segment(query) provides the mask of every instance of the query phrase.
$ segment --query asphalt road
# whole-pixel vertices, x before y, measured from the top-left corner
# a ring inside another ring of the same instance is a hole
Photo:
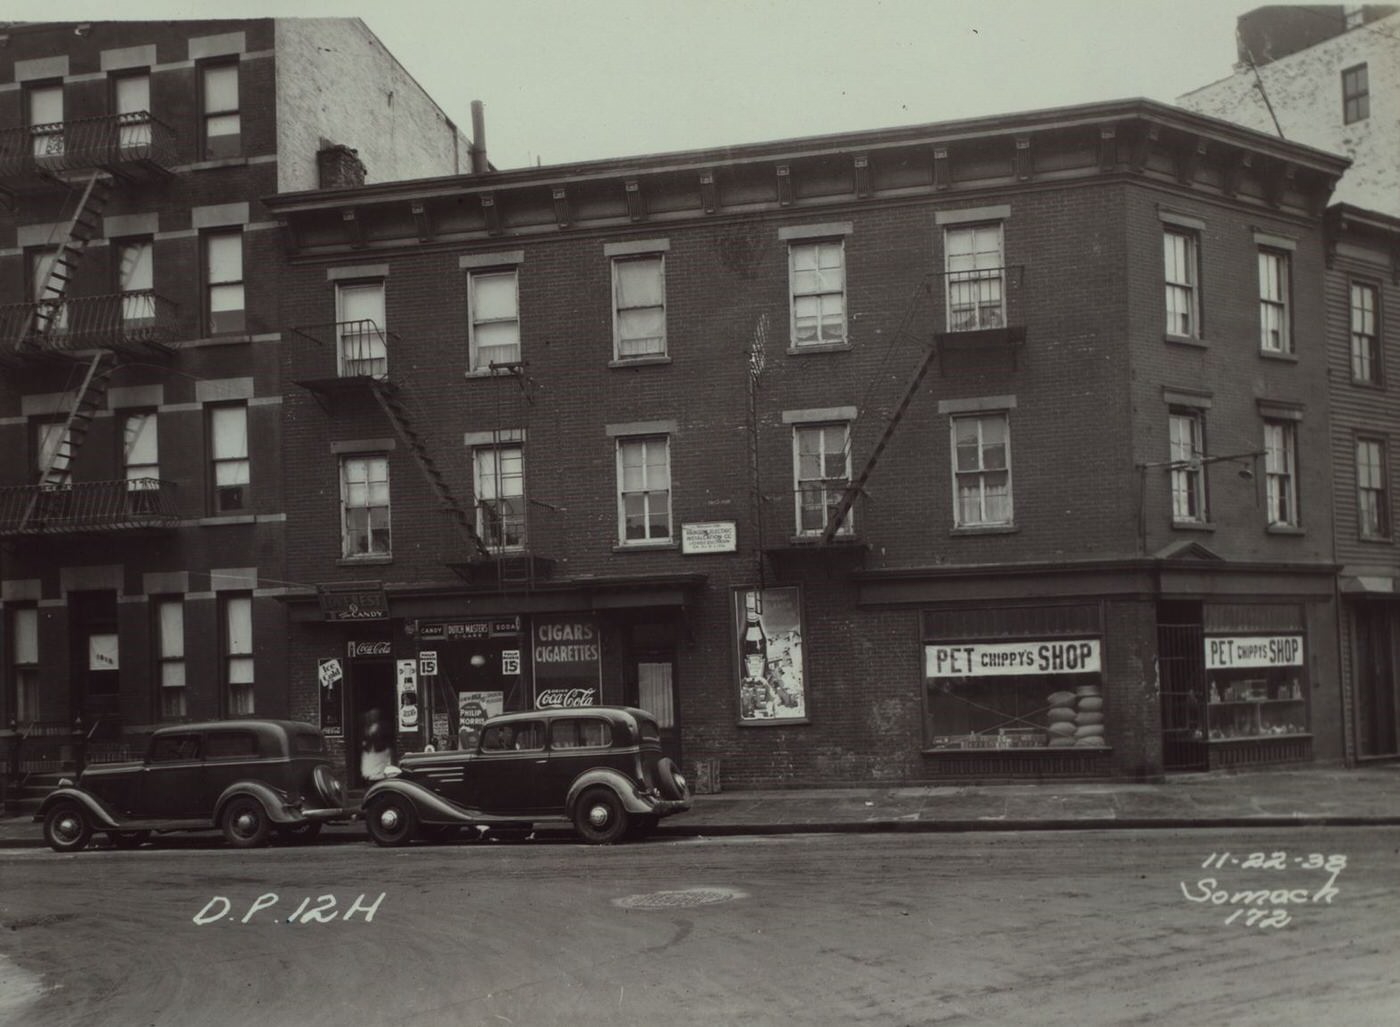
[[[1400,966],[1395,913],[1400,910],[1400,827],[1223,831],[799,836],[666,840],[603,849],[566,842],[484,843],[388,850],[357,844],[237,852],[215,844],[59,855],[37,849],[0,851],[0,1022],[26,1025],[429,1024],[1087,1024],[1376,1025],[1400,1023]]]

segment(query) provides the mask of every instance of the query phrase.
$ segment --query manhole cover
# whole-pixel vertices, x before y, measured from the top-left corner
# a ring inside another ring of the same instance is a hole
[[[725,888],[688,888],[633,895],[613,900],[619,907],[627,909],[663,909],[686,908],[718,903],[746,897],[745,893],[737,889]]]

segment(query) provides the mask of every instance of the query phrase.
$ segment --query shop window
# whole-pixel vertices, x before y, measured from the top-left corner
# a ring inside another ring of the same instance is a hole
[[[1362,539],[1389,540],[1391,533],[1388,494],[1387,451],[1385,442],[1378,439],[1359,438],[1356,442],[1357,512],[1358,533]]]
[[[212,505],[214,513],[226,513],[246,509],[249,505],[250,470],[247,409],[244,403],[211,406],[209,410],[210,454],[212,476]]]
[[[1106,747],[1106,719],[1100,679],[1100,642],[1093,639],[1045,641],[939,644],[926,645],[926,713],[928,749],[937,750],[998,749],[1097,749]]]
[[[1268,525],[1273,526],[1295,527],[1299,524],[1297,491],[1298,483],[1297,479],[1296,426],[1292,421],[1266,421],[1264,426],[1265,478]]]
[[[472,451],[478,534],[487,546],[494,549],[519,549],[524,546],[526,525],[524,492],[523,447],[519,445],[481,446]]]
[[[184,604],[182,598],[160,599],[156,604],[156,616],[159,704],[161,720],[178,720],[187,717],[185,648],[184,637]]]
[[[790,243],[789,254],[792,342],[795,347],[844,343],[846,339],[846,280],[844,264],[844,241],[840,239]]]
[[[227,700],[227,711],[230,716],[246,716],[254,714],[254,675],[252,597],[247,595],[232,595],[223,598],[224,642],[224,671]]]
[[[1348,124],[1367,119],[1369,115],[1369,99],[1368,66],[1364,63],[1343,70],[1341,74],[1344,112],[1344,123]]]
[[[665,355],[667,351],[666,326],[664,258],[662,254],[613,259],[615,357],[619,360]]]
[[[1012,525],[1013,520],[1008,413],[1000,412],[967,416],[956,416],[951,419],[952,445],[955,496],[954,501],[955,525],[960,528]]]
[[[798,425],[794,427],[794,459],[797,529],[799,535],[821,534],[840,504],[850,482],[849,423]],[[854,532],[853,513],[848,510],[839,529],[838,534],[848,535]]]
[[[1263,353],[1288,354],[1293,353],[1293,342],[1291,334],[1290,291],[1290,259],[1286,252],[1262,248],[1258,254],[1258,266],[1260,297],[1260,346]]]
[[[1207,677],[1207,728],[1210,741],[1221,741],[1307,734],[1308,726],[1302,635],[1252,636],[1205,636],[1205,650]]]
[[[1354,382],[1372,385],[1381,384],[1381,367],[1377,317],[1379,305],[1378,288],[1370,283],[1353,282],[1350,286],[1350,326],[1352,378]]]
[[[1174,228],[1164,230],[1164,250],[1166,335],[1187,338],[1200,338],[1200,305],[1198,282],[1198,250],[1197,237],[1194,233]]]
[[[39,692],[40,680],[39,657],[38,609],[31,606],[22,606],[12,609],[10,620],[10,641],[11,666],[14,694],[14,719],[21,727],[40,719]]]
[[[1204,451],[1204,436],[1203,418],[1200,412],[1191,410],[1173,410],[1169,416],[1170,474],[1173,523],[1205,523],[1208,519],[1204,466],[1202,462]]]
[[[671,482],[669,436],[619,437],[617,444],[619,535],[621,544],[669,541],[671,537]]]
[[[470,273],[468,282],[470,317],[470,370],[474,372],[489,371],[494,364],[509,364],[521,361],[520,328],[517,270],[511,270]]]
[[[1001,222],[945,228],[944,238],[946,282],[947,330],[951,332],[999,328],[1005,325],[1003,232]]]
[[[390,556],[391,550],[388,457],[383,455],[358,455],[342,457],[341,468],[343,557]]]

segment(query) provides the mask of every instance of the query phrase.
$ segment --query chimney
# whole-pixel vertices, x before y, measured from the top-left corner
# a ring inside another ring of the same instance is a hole
[[[322,148],[317,153],[319,189],[340,189],[364,186],[366,177],[366,166],[358,159],[358,151],[340,144],[331,144],[323,140]]]
[[[477,174],[483,173],[489,170],[486,152],[483,105],[480,100],[472,100],[471,105],[472,129],[472,137],[469,152],[471,169],[472,173]]]

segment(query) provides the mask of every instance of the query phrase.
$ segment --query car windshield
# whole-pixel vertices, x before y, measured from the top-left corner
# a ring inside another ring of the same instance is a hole
[[[318,733],[304,731],[292,733],[292,743],[294,753],[299,755],[314,754],[320,754],[326,751],[323,737]]]

